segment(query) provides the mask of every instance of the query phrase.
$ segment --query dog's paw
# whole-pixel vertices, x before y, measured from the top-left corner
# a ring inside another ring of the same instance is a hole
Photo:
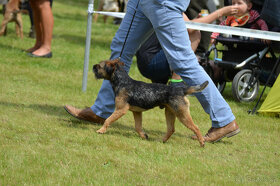
[[[106,131],[106,129],[102,128],[100,128],[100,129],[96,131],[96,132],[100,134],[104,134]]]
[[[149,139],[148,138],[148,135],[145,133],[139,133],[140,137],[145,140]]]
[[[146,140],[148,140],[148,138],[149,138],[147,134],[144,134]]]
[[[166,138],[168,137],[164,137],[162,140],[163,143],[166,143],[169,138],[170,137]]]

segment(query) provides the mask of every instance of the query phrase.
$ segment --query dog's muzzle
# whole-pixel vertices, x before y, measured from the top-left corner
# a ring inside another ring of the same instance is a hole
[[[98,73],[98,65],[93,65],[93,72],[95,75],[97,79]]]
[[[96,78],[99,79],[103,78],[103,76],[99,73],[98,68],[99,70],[100,66],[99,64],[95,64],[94,66],[93,64],[93,73],[94,73]]]

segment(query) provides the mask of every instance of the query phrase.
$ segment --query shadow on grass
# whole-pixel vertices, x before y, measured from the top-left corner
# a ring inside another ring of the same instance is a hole
[[[115,123],[111,124],[107,131],[105,135],[113,135],[124,136],[128,138],[138,137],[140,138],[136,131],[135,132],[134,123],[130,126],[125,125],[118,122],[113,122]],[[88,129],[84,126],[89,125],[93,125],[97,127],[96,129],[97,131],[100,127],[101,129],[102,124],[99,124],[86,121],[80,120],[73,118],[72,120],[72,118],[69,120],[63,119],[64,122],[68,123],[67,127],[79,128],[84,129]],[[149,137],[148,140],[151,141],[159,141],[162,139],[154,136],[164,136],[165,134],[166,133],[158,130],[149,130],[144,128],[143,130],[146,132]],[[172,135],[179,137],[184,137],[186,136],[179,133],[175,133]]]
[[[50,105],[46,104],[29,104],[16,103],[0,101],[0,105],[1,105],[5,107],[18,107],[31,109],[37,112],[40,112],[44,114],[52,115],[57,116],[60,118],[59,120],[63,121],[64,125],[67,123],[66,126],[68,127],[77,128],[81,129],[88,130],[87,125],[93,125],[99,128],[103,125],[95,123],[94,123],[77,119],[71,116],[64,110],[63,106]],[[129,138],[137,136],[138,138],[138,135],[135,130],[134,125],[134,121],[131,126],[124,125],[118,122],[114,122],[110,127],[107,132],[107,134],[124,136]],[[144,130],[148,135],[149,136],[164,136],[165,134],[166,133],[158,130],[149,130],[144,128]],[[162,140],[157,137],[151,137],[147,140],[152,141],[157,141]],[[180,133],[174,133],[173,136],[182,137],[186,137],[186,136]],[[116,130],[110,130],[110,128],[113,129],[118,129]],[[66,119],[70,117],[68,116],[72,117],[70,119]],[[188,130],[187,128],[186,131]]]
[[[118,122],[113,122],[115,123],[111,124],[107,131],[108,132],[104,135],[115,135],[124,136],[129,138],[134,137],[139,137],[134,127],[134,123],[130,126],[124,125]],[[75,119],[74,118],[69,120],[63,119],[63,121],[68,123],[68,127],[78,128],[82,128],[86,129],[85,125],[93,125],[97,127],[97,129],[101,128],[102,124],[99,124],[81,120]],[[152,136],[164,136],[165,134],[166,133],[158,130],[148,130],[144,128],[143,130],[146,132],[149,137]],[[186,136],[181,134],[177,133],[172,134],[179,137],[184,137]],[[150,138],[147,140],[154,141],[158,141],[158,138]],[[116,130],[111,130],[113,129],[118,129]]]
[[[89,0],[78,0],[80,1],[74,0],[59,0],[60,3],[64,3],[70,5],[74,5],[72,6],[79,7],[79,6],[83,7],[88,5]],[[95,1],[95,3],[93,4],[95,4],[99,3]],[[55,7],[55,4],[54,5]]]
[[[67,42],[78,45],[85,46],[86,40],[86,34],[85,36],[81,36],[70,34],[61,34],[63,35],[59,35],[58,37],[63,39]],[[104,40],[99,40],[94,36],[92,36],[91,41],[91,47],[98,46],[100,48],[106,49],[110,48],[110,43],[112,42]]]
[[[53,15],[55,19],[69,20],[78,21],[85,21],[86,23],[87,19],[87,15],[85,14],[77,14],[79,13],[73,14],[68,14],[66,13],[62,15],[55,14]]]
[[[101,124],[88,122],[88,121],[79,120],[74,118],[72,118],[66,117],[68,118],[63,117],[63,118],[58,119],[64,123],[60,124],[64,127],[74,128],[79,129],[88,130],[89,128],[87,126],[91,125],[99,127],[101,127]],[[69,117],[69,114],[65,114],[68,115]]]
[[[7,107],[17,107],[28,108],[46,114],[58,116],[62,116],[63,110],[64,112],[63,106],[59,106],[44,104],[29,104],[16,103],[0,101],[0,105]],[[66,113],[65,114],[66,116]]]
[[[224,137],[226,138],[224,138],[219,141],[214,143],[210,142],[204,142],[207,144],[214,145],[219,144],[230,145],[234,144],[230,141],[228,141],[228,138]],[[190,135],[186,137],[190,140],[195,140],[191,138],[193,137],[192,136],[194,135]]]
[[[105,135],[123,136],[129,138],[137,138],[141,139],[137,132],[136,132],[134,127],[131,127],[120,124],[122,123],[115,122],[117,123],[112,124]],[[145,128],[143,128],[143,129],[148,136],[148,141],[157,142],[162,142],[162,137],[167,133],[157,130],[149,130]],[[175,136],[182,138],[185,138],[186,136],[179,133],[174,133],[170,138],[170,139]],[[119,129],[117,130],[110,130],[110,128],[115,129]]]
[[[24,53],[22,48],[16,47],[13,46],[13,47],[9,45],[4,45],[0,43],[0,48],[2,48],[1,51],[3,49],[8,50],[12,50],[10,51],[15,50],[17,50],[22,53]]]

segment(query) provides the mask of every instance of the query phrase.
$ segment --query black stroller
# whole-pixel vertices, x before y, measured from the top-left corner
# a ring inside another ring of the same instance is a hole
[[[216,39],[217,43],[221,43],[223,45],[223,49],[217,49],[216,45],[212,45],[200,62],[200,63],[212,79],[221,93],[222,93],[226,85],[226,82],[232,82],[232,92],[235,99],[240,102],[250,102],[255,100],[258,94],[260,84],[261,85],[272,86],[276,79],[280,71],[279,60],[276,53],[280,51],[280,42],[273,42],[268,46],[259,40],[251,40],[245,39],[239,36],[225,37],[221,35]],[[270,31],[275,31],[280,32],[280,4],[275,0],[264,0],[266,1],[255,0],[255,5],[261,12],[261,16],[268,24]],[[214,52],[214,60],[210,60],[209,56],[212,51]],[[221,58],[218,57],[222,54]],[[279,11],[275,11],[276,8]]]

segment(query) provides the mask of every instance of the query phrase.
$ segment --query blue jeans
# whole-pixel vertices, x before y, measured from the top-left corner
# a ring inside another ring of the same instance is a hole
[[[181,76],[184,81],[189,85],[199,85],[206,81],[209,81],[209,85],[201,92],[195,94],[205,112],[209,114],[212,121],[212,126],[216,128],[223,127],[235,119],[235,118],[229,106],[219,92],[211,79],[199,64],[195,55],[191,47],[191,45],[182,15],[182,14],[187,8],[190,0],[141,0],[137,9],[136,8],[138,0],[129,0],[127,6],[127,12],[111,44],[111,59],[118,58],[120,54],[125,38],[135,10],[136,12],[121,59],[125,64],[125,69],[128,72],[131,65],[133,56],[141,44],[143,42],[155,31],[169,64],[170,68],[176,73]],[[95,102],[91,108],[99,117],[106,118],[110,116],[114,110],[114,93],[109,81],[104,80]]]
[[[171,71],[169,65],[169,64],[166,58],[163,50],[159,50],[147,64],[143,65],[145,63],[142,63],[141,71],[139,67],[139,69],[142,75],[147,78],[151,80],[153,82],[166,84],[171,76]],[[141,63],[142,61],[137,60],[138,66],[141,65]]]

